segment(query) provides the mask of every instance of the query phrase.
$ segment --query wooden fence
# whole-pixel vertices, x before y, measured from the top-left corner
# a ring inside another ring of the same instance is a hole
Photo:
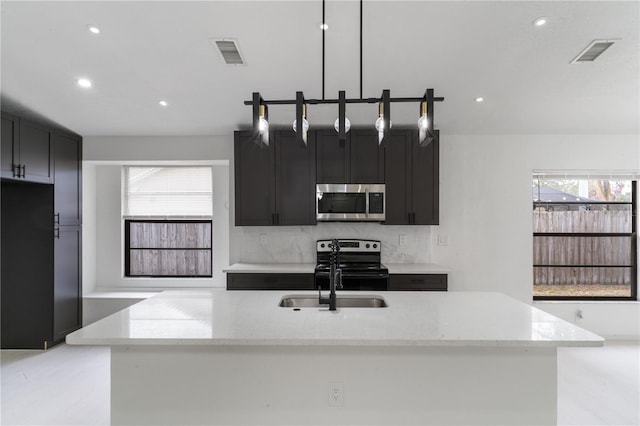
[[[534,267],[534,284],[630,284],[631,280],[632,250],[632,236],[534,236],[533,255],[533,265],[552,265]],[[632,217],[630,211],[550,211],[538,210],[533,213],[533,224],[534,232],[547,233],[553,232],[570,233],[630,233]],[[596,264],[600,267],[591,267]]]

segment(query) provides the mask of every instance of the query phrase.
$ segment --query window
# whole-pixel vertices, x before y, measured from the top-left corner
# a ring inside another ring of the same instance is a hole
[[[212,175],[210,167],[152,167],[124,166],[123,171],[123,213],[125,236],[125,277],[212,277]]]
[[[637,291],[636,182],[626,177],[556,177],[552,175],[534,175],[532,188],[533,204],[533,299],[588,300],[636,300]]]

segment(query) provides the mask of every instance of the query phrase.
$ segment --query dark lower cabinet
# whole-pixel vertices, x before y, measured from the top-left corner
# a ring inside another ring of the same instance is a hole
[[[315,205],[315,134],[311,131],[306,145],[298,140],[293,130],[277,130],[271,133],[269,146],[265,146],[251,131],[235,131],[234,151],[235,179],[235,226],[265,226],[276,225],[287,226],[316,224]]]
[[[81,257],[82,259],[81,244],[82,235],[80,226],[59,226],[54,231],[54,270],[53,293],[53,342],[59,342],[69,333],[81,328],[82,310],[82,304]]]
[[[421,146],[418,142],[418,132],[414,130],[391,130],[391,142],[385,145],[384,154],[386,193],[386,214],[385,225],[437,225],[439,221],[439,143],[438,138],[427,146]]]
[[[389,291],[447,291],[447,274],[391,274],[389,281]]]
[[[42,349],[53,344],[54,286],[53,192],[53,185],[48,185],[8,181],[1,181],[1,282],[1,349]]]
[[[227,290],[314,290],[314,274],[282,273],[227,273]]]

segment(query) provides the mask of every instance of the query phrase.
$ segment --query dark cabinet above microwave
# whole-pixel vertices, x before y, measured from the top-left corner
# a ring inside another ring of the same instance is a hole
[[[345,141],[339,141],[338,135],[334,128],[329,129],[321,129],[316,131],[317,142],[316,146],[317,170],[317,184],[371,183],[384,183],[384,150],[378,145],[377,133],[375,129],[359,128],[353,128],[347,133]]]

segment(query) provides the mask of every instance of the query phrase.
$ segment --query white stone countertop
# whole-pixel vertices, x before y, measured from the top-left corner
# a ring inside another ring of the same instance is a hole
[[[238,273],[314,273],[316,264],[309,263],[299,264],[286,263],[278,264],[262,264],[240,263],[235,263],[222,270],[223,272]],[[388,263],[383,263],[389,270],[390,274],[446,274],[451,271],[439,265],[424,263],[410,264]]]
[[[222,270],[226,273],[302,273],[307,273],[314,274],[316,263],[302,263],[296,264],[292,263],[272,264],[261,264],[239,263],[235,263]]]
[[[602,346],[605,340],[599,336],[501,293],[475,292],[338,292],[338,296],[347,294],[361,296],[371,294],[382,296],[389,306],[385,308],[341,308],[332,312],[325,308],[302,308],[298,311],[277,306],[284,295],[303,294],[318,296],[316,292],[256,291],[226,291],[222,289],[210,290],[166,291],[136,304],[68,335],[65,341],[74,345],[293,345],[356,346],[372,345],[381,346],[490,346],[525,347]]]
[[[439,265],[427,263],[406,264],[394,263],[384,263],[383,261],[383,265],[387,267],[390,274],[447,274],[451,271]]]

